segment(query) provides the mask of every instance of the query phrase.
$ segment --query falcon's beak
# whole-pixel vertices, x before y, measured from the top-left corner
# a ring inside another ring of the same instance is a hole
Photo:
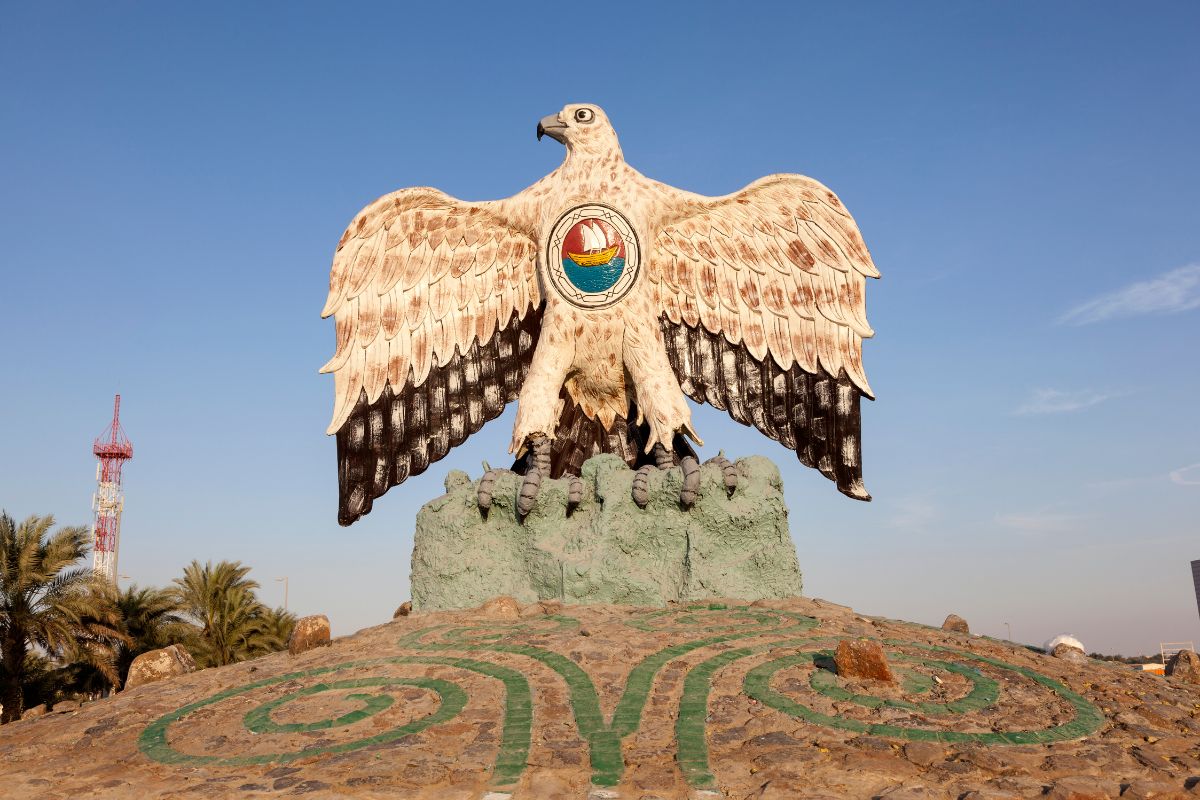
[[[567,126],[560,122],[558,115],[548,115],[541,120],[537,126],[537,139],[540,141],[544,135],[565,144],[565,133]]]

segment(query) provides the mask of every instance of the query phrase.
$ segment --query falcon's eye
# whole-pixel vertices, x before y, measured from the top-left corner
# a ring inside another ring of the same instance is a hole
[[[575,121],[582,123],[591,123],[594,119],[594,113],[591,109],[585,108],[581,108],[576,111],[574,115]]]

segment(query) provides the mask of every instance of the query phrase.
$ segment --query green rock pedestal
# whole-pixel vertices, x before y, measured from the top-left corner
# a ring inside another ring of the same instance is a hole
[[[520,476],[504,470],[496,477],[493,505],[485,519],[477,506],[475,483],[464,472],[452,471],[446,478],[447,494],[427,503],[417,516],[411,574],[414,610],[469,609],[502,594],[524,603],[553,599],[570,604],[606,603],[645,606],[720,597],[750,600],[799,596],[802,584],[795,548],[790,538],[779,470],[768,458],[753,456],[736,461],[740,484],[731,498],[726,494],[719,466],[702,466],[697,502],[687,511],[678,506],[682,477],[680,468],[650,472],[648,505],[642,510],[630,496],[634,473],[617,456],[600,455],[583,464],[584,500],[567,516],[568,479],[544,480],[534,509],[521,524],[514,515]]]

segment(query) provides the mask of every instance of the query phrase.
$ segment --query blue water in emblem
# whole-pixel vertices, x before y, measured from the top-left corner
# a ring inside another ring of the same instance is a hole
[[[606,264],[590,267],[581,267],[569,258],[564,258],[562,262],[565,273],[572,284],[581,291],[589,293],[602,292],[612,287],[622,274],[626,259],[616,256]]]

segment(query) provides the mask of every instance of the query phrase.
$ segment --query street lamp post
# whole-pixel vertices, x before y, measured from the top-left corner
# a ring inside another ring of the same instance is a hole
[[[289,580],[287,575],[282,577],[278,577],[274,579],[277,582],[283,582],[284,588],[284,602],[283,607],[286,612],[288,609],[288,594]]]

